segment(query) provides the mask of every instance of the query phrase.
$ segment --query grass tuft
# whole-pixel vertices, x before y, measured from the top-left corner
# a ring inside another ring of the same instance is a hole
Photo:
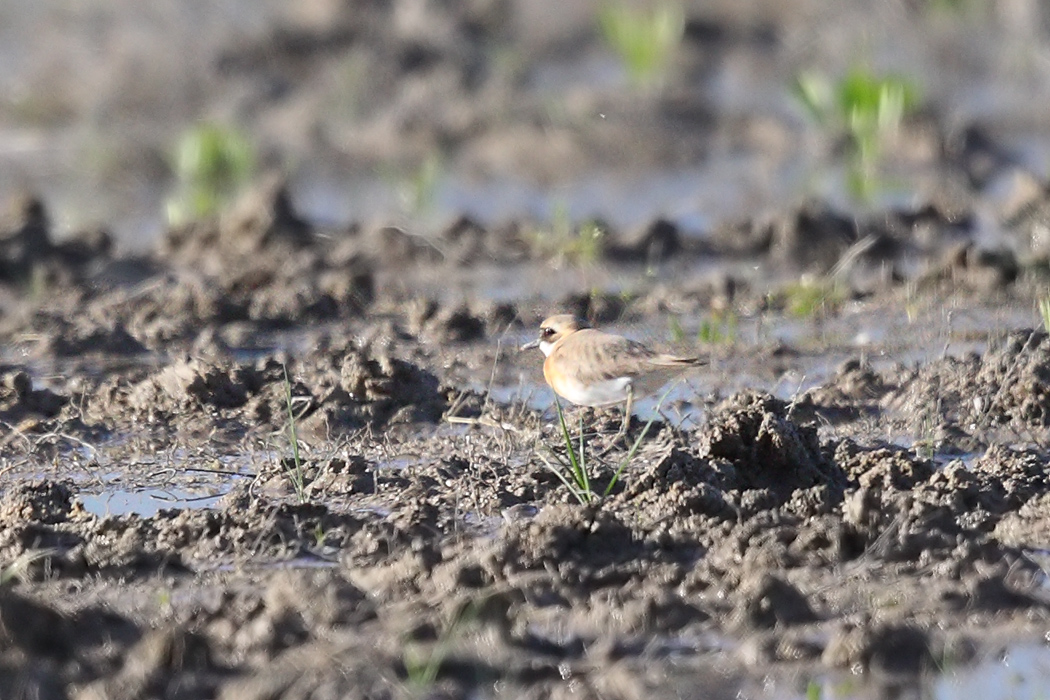
[[[467,628],[477,620],[479,615],[479,606],[475,601],[465,606],[444,626],[438,639],[426,653],[417,646],[407,643],[402,653],[402,660],[409,686],[418,691],[425,691],[431,688],[437,680],[441,667],[458,639],[463,635]]]
[[[593,220],[586,221],[578,227],[574,227],[567,208],[563,204],[554,208],[548,227],[526,230],[523,237],[534,256],[551,260],[557,265],[591,265],[597,263],[604,254],[607,241],[607,232],[601,223]]]
[[[784,309],[787,314],[794,317],[805,319],[828,314],[836,311],[847,301],[847,288],[840,282],[834,279],[802,277],[799,281],[787,286],[781,293]]]
[[[622,1],[608,3],[600,10],[598,20],[602,36],[606,44],[617,53],[632,82],[637,85],[647,85],[656,82],[665,74],[684,35],[685,23],[683,10],[679,3],[672,1],[660,2],[644,7],[632,5]]]
[[[289,440],[292,452],[292,464],[288,465],[286,461],[283,462],[298,503],[306,503],[304,468],[300,453],[297,433],[296,420],[293,408],[291,385],[286,364],[284,370],[284,383],[286,403],[289,421],[288,430]]]
[[[58,550],[53,548],[46,548],[35,550],[28,550],[20,554],[9,564],[0,568],[0,587],[8,585],[16,580],[25,580],[29,578],[30,570],[36,562],[48,559],[58,554]]]
[[[685,337],[685,332],[683,327],[677,316],[668,316],[668,329],[671,341],[674,343],[680,343],[684,341]]]
[[[597,499],[607,497],[613,490],[620,479],[625,469],[633,460],[642,442],[648,434],[656,418],[655,414],[646,424],[616,468],[608,485],[600,494],[593,490],[591,476],[588,470],[583,419],[581,412],[579,430],[579,444],[577,448],[569,431],[559,399],[555,397],[555,402],[562,438],[565,448],[565,458],[550,450],[557,465],[540,453],[541,459],[546,467],[563,483],[577,501],[582,505],[590,504]],[[663,394],[655,409],[658,415],[660,406],[673,387]]]
[[[1038,311],[1043,324],[1043,327],[1046,332],[1050,333],[1050,289],[1047,293],[1038,300]]]
[[[879,187],[878,172],[887,142],[898,130],[905,117],[915,112],[919,103],[919,90],[913,81],[901,75],[878,75],[863,67],[856,67],[834,83],[825,76],[812,72],[804,72],[796,76],[791,91],[809,117],[821,127],[846,134],[850,145],[850,156],[847,180],[848,189],[856,199],[867,201]]]
[[[738,332],[739,320],[736,314],[731,310],[726,311],[715,311],[702,321],[697,336],[699,341],[711,345],[731,345],[736,341]]]
[[[552,453],[560,465],[556,467],[541,454],[541,459],[547,467],[567,488],[580,504],[586,504],[591,502],[595,495],[591,489],[589,476],[587,472],[584,451],[585,447],[582,412],[580,417],[579,446],[579,453],[575,450],[565,419],[560,400],[555,397],[555,404],[562,436],[566,450],[566,459],[561,459],[552,449]]]
[[[435,151],[429,154],[411,173],[400,179],[397,189],[402,206],[407,214],[414,218],[418,218],[432,211],[437,201],[437,195],[445,170],[443,160],[440,154]]]
[[[169,225],[181,225],[197,219],[215,215],[234,198],[255,173],[256,155],[252,144],[244,134],[235,128],[211,124],[201,124],[185,132],[178,142],[173,158],[173,166],[177,182],[176,193],[166,201],[166,214]]]

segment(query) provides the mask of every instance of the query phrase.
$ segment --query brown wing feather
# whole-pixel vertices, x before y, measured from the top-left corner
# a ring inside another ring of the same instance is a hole
[[[609,380],[626,376],[636,376],[658,368],[669,368],[693,366],[700,363],[699,358],[682,358],[669,355],[656,353],[640,343],[623,337],[591,329],[577,331],[569,340],[574,341],[562,346],[559,350],[569,350],[566,346],[581,343],[573,352],[580,352],[581,358],[578,379],[585,383]],[[615,363],[610,361],[610,357],[616,357]]]
[[[706,365],[708,361],[699,357],[683,357],[663,354],[652,357],[650,364],[660,367],[676,368],[695,367]]]

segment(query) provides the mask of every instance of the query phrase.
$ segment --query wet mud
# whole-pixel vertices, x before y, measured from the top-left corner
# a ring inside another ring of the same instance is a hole
[[[211,698],[802,698],[847,678],[857,697],[917,697],[939,677],[1020,644],[1041,645],[1050,626],[1050,469],[1050,340],[1037,311],[1050,279],[1046,233],[1050,186],[978,123],[957,124],[936,103],[906,123],[888,158],[929,165],[940,178],[901,203],[846,210],[830,198],[808,196],[718,219],[700,234],[675,216],[651,216],[638,226],[574,219],[558,241],[535,216],[514,214],[497,223],[463,210],[437,223],[390,215],[336,223],[307,213],[286,177],[263,177],[220,214],[165,229],[157,240],[130,253],[101,228],[61,232],[43,194],[13,199],[0,231],[0,697],[56,699]],[[437,143],[457,152],[462,169],[485,175],[509,163],[543,179],[629,160],[667,169],[697,162],[713,147],[786,149],[796,125],[742,114],[692,95],[687,85],[746,53],[770,62],[786,50],[797,17],[690,12],[684,50],[668,84],[630,97],[581,92],[577,109],[611,115],[607,126],[585,131],[570,113],[553,123],[541,89],[521,76],[492,77],[497,59],[480,49],[505,38],[507,3],[419,4],[438,29],[420,33],[388,3],[331,4],[318,26],[287,25],[228,47],[213,67],[217,76],[268,85],[265,116],[304,69],[353,46],[369,61],[367,119],[352,132],[324,122],[309,132],[349,161],[407,161]],[[662,400],[641,401],[622,439],[620,413],[565,406],[568,446],[536,353],[516,350],[554,312],[567,312],[664,349],[703,354],[710,364],[682,377]],[[525,33],[522,51],[583,52],[587,44]],[[586,456],[589,492],[565,483],[570,450]],[[291,105],[324,91],[304,77]]]
[[[295,214],[285,192],[271,188],[251,223],[205,222],[170,234],[150,256],[127,260],[101,250],[82,260],[59,255],[44,235],[35,255],[48,277],[48,294],[34,296],[21,279],[8,278],[7,352],[0,389],[5,481],[0,507],[0,623],[4,685],[36,697],[467,697],[472,695],[670,697],[702,678],[706,697],[733,696],[768,674],[787,680],[860,673],[873,688],[901,687],[989,652],[989,644],[1037,638],[1050,619],[1043,561],[1050,480],[1045,467],[1050,339],[1036,330],[919,328],[898,342],[922,353],[920,362],[891,361],[900,345],[842,342],[837,325],[868,308],[870,324],[894,316],[925,273],[865,292],[864,273],[838,303],[803,324],[811,330],[794,343],[759,333],[703,347],[713,365],[692,377],[649,427],[636,415],[627,434],[638,450],[611,441],[620,420],[616,413],[571,409],[568,424],[585,430],[594,499],[582,503],[547,466],[566,458],[566,447],[540,388],[540,356],[513,351],[550,304],[652,336],[666,292],[658,283],[629,297],[576,296],[503,305],[414,294],[387,277],[393,270],[458,271],[460,257],[417,257],[358,230],[327,237]],[[788,320],[776,287],[753,278],[731,285],[732,303],[774,327]],[[202,496],[110,513],[103,497],[116,491],[157,495],[180,484]],[[676,299],[676,316],[694,324],[726,294],[715,292]],[[958,310],[981,310],[965,274],[942,276]],[[1004,305],[1024,297],[1023,284],[1007,275],[996,279]],[[781,266],[787,236],[750,256]],[[787,394],[778,378],[811,370],[818,379]],[[652,265],[649,251],[623,246],[619,265]],[[803,245],[810,228],[802,213],[787,218]],[[930,291],[917,303],[936,319],[941,298]],[[822,373],[813,369],[840,352],[850,357]],[[471,227],[469,235],[482,242],[504,233]],[[735,388],[740,373],[758,378],[751,388]],[[32,248],[11,246],[12,266]],[[960,353],[944,352],[940,337],[960,344]],[[667,266],[692,255],[677,247]],[[209,269],[216,248],[228,263]],[[523,262],[494,260],[514,272]],[[138,279],[113,281],[117,269]]]

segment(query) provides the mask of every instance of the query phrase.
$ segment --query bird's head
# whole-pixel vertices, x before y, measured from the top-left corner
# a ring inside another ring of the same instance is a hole
[[[562,314],[549,317],[542,322],[540,326],[539,337],[535,340],[522,346],[522,350],[539,347],[545,356],[549,355],[558,341],[579,330],[590,327],[585,321],[568,314]]]

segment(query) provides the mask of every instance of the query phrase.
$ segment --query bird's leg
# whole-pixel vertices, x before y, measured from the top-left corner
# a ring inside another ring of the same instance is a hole
[[[630,424],[633,405],[633,388],[629,383],[626,388],[626,399],[624,408],[623,419],[619,430],[610,443],[610,448],[616,444],[620,439],[626,435]]]
[[[620,431],[621,435],[625,435],[629,428],[632,417],[633,407],[633,385],[627,385],[627,396],[624,413],[622,426]]]
[[[617,444],[627,433],[630,424],[633,406],[633,388],[629,383],[626,388],[626,396],[621,425],[618,431],[608,442],[605,447],[597,456],[600,458],[605,456],[615,448]]]

